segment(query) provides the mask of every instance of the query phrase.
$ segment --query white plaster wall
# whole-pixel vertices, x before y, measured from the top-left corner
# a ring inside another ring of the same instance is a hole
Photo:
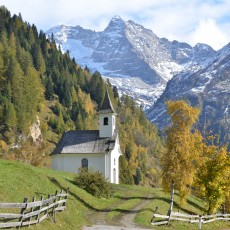
[[[81,167],[81,163],[83,158],[87,158],[88,160],[88,167],[99,171],[105,175],[105,180],[106,178],[108,182],[118,184],[119,182],[119,158],[121,154],[121,152],[119,142],[119,138],[117,137],[114,149],[109,153],[107,154],[99,153],[101,154],[60,154],[52,155],[52,168],[57,170],[77,173],[79,168]],[[114,179],[114,168],[116,171],[115,181]],[[114,160],[115,158],[115,162],[114,164]]]
[[[105,154],[105,164],[106,162],[105,167],[105,178],[108,182],[112,183],[111,179],[109,178],[111,177],[110,172],[110,154],[108,153],[109,154]]]
[[[119,184],[119,158],[121,154],[120,148],[119,141],[118,137],[117,137],[115,145],[115,148],[111,151],[110,156],[110,179],[111,183]],[[114,179],[114,176],[114,168],[116,171],[116,175]],[[114,161],[115,158],[115,163]],[[114,180],[115,178],[115,182]]]
[[[51,157],[52,161],[52,168],[56,170],[61,170],[62,166],[62,155],[54,155]]]
[[[103,153],[99,154],[57,154],[52,156],[52,168],[58,170],[68,172],[78,172],[78,170],[81,166],[81,163],[83,158],[87,158],[88,160],[88,168],[92,168],[101,172],[105,175],[105,154],[101,154]]]
[[[100,114],[99,117],[99,124],[100,128],[99,132],[100,137],[112,137],[114,135],[115,125],[116,121],[115,123],[116,118],[115,120],[115,115],[113,114]],[[107,117],[108,117],[108,125],[104,125],[104,118]]]

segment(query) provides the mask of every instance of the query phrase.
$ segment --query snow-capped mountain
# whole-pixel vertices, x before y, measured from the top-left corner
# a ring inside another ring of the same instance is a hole
[[[220,135],[222,143],[227,143],[230,139],[230,43],[218,51],[215,60],[202,68],[192,73],[188,71],[180,73],[175,76],[169,81],[165,90],[160,99],[147,111],[147,115],[152,122],[157,124],[162,130],[169,125],[170,121],[169,117],[166,112],[165,101],[170,100],[177,100],[184,99],[188,100],[193,106],[197,106],[201,109],[201,113],[198,126],[201,131],[207,130],[211,130],[216,134]]]
[[[92,72],[98,70],[104,77],[109,77],[111,82],[117,86],[120,93],[127,93],[140,103],[143,103],[147,108],[152,105],[163,92],[167,83],[175,74],[188,71],[193,72],[211,63],[215,57],[216,53],[210,46],[203,44],[197,44],[194,48],[187,44],[176,41],[171,42],[164,38],[159,38],[151,31],[131,21],[124,21],[119,16],[115,16],[110,22],[103,32],[97,32],[77,26],[75,27],[61,25],[50,29],[47,33],[48,37],[53,33],[57,45],[60,45],[63,51],[69,50],[72,57],[74,57],[78,64],[82,65],[83,67],[87,65]]]
[[[159,128],[163,130],[169,123],[169,118],[166,113],[165,100],[171,100],[184,99],[189,100],[191,104],[201,107],[201,118],[199,124],[200,130],[209,129],[221,135],[221,140],[226,143],[230,140],[230,74],[230,43],[217,52],[205,44],[198,44],[192,47],[188,44],[176,41],[170,41],[165,38],[159,38],[151,31],[131,21],[124,21],[119,16],[115,16],[110,22],[103,32],[98,32],[84,29],[79,26],[73,27],[64,25],[55,27],[51,29],[47,32],[48,36],[54,35],[57,44],[60,45],[63,51],[69,50],[72,57],[74,57],[78,64],[83,66],[87,65],[92,72],[97,70],[104,76],[109,78],[111,83],[117,86],[120,93],[126,93],[134,98],[136,102],[145,106],[147,115],[152,122],[157,124]]]

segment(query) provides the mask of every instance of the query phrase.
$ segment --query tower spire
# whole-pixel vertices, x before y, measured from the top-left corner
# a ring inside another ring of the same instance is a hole
[[[107,85],[106,87],[106,91],[105,95],[104,100],[101,107],[99,111],[99,113],[103,114],[108,113],[116,113],[111,102],[109,95]]]

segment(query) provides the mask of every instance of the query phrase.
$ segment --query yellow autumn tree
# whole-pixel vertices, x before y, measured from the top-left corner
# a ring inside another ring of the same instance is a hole
[[[228,185],[228,191],[226,192],[225,201],[224,206],[225,204],[225,209],[227,213],[230,213],[230,185]]]
[[[207,203],[207,212],[211,214],[216,212],[221,205],[225,205],[228,212],[230,209],[230,166],[230,154],[227,149],[227,146],[222,146],[220,147],[212,142],[210,144],[210,137],[212,140],[216,138],[209,135],[209,143],[203,142],[203,149],[201,157],[201,163],[197,170],[195,186],[198,188],[198,193]]]
[[[166,103],[167,107],[171,120],[171,126],[166,129],[166,145],[167,151],[163,155],[161,160],[162,170],[162,184],[165,191],[170,192],[171,188],[172,181],[174,181],[175,187],[179,191],[180,203],[181,207],[185,203],[186,197],[190,193],[190,188],[193,182],[196,170],[196,165],[197,159],[199,155],[198,149],[202,138],[198,131],[193,130],[193,127],[198,118],[200,111],[199,109],[188,105],[186,102],[181,100],[182,101],[169,101]]]
[[[5,155],[7,148],[7,143],[3,140],[0,139],[0,158],[4,157],[3,158],[5,157]]]

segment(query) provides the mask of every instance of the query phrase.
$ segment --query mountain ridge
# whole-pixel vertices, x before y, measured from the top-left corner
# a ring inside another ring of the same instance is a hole
[[[230,43],[217,52],[216,58],[207,66],[192,73],[188,72],[181,73],[175,76],[169,81],[165,90],[161,97],[146,113],[151,122],[156,124],[163,130],[171,123],[166,111],[165,101],[170,100],[177,100],[186,99],[194,106],[198,106],[201,110],[200,118],[198,124],[199,129],[204,133],[210,131],[220,136],[221,143],[228,143],[230,139],[229,131],[230,129],[230,112],[229,114],[230,102],[229,100],[230,96]]]
[[[57,44],[60,45],[63,52],[70,50],[70,55],[76,59],[80,65],[88,67],[92,72],[97,70],[106,78],[115,79],[113,82],[115,85],[117,81],[125,83],[123,85],[117,84],[120,94],[127,93],[126,85],[130,81],[132,77],[139,78],[137,82],[141,83],[141,87],[130,90],[129,95],[133,97],[140,104],[144,104],[147,108],[154,104],[163,92],[168,81],[176,74],[182,71],[189,69],[193,71],[202,66],[206,65],[204,61],[205,57],[217,54],[210,46],[200,43],[193,47],[186,43],[175,41],[170,42],[168,39],[158,37],[150,30],[130,20],[125,21],[119,16],[114,16],[111,20],[108,25],[103,31],[97,32],[88,29],[84,29],[80,26],[60,26],[54,27],[47,31],[48,36],[54,35]],[[151,97],[145,92],[139,90],[147,84],[151,90]],[[136,91],[142,93],[132,93]],[[142,100],[137,99],[142,97]]]
[[[114,16],[104,31],[98,32],[83,29],[84,33],[81,30],[78,35],[78,40],[72,41],[74,31],[74,27],[69,27],[69,34],[66,38],[65,42],[61,43],[60,34],[54,33],[54,36],[61,45],[65,52],[70,47],[70,53],[83,65],[87,65],[91,71],[99,70],[105,78],[109,78],[110,82],[118,88],[120,94],[128,94],[144,108],[150,120],[163,129],[169,124],[164,103],[165,100],[188,99],[192,105],[199,106],[202,110],[200,128],[204,127],[206,118],[207,108],[211,108],[216,115],[208,116],[209,123],[208,127],[218,133],[218,122],[228,122],[228,101],[224,99],[228,94],[228,86],[230,85],[225,78],[228,78],[227,68],[228,64],[229,44],[217,51],[207,44],[197,43],[194,47],[184,42],[175,41],[170,41],[166,38],[160,38],[150,30],[130,20],[125,22],[120,16]],[[228,140],[229,137],[223,137],[222,133],[227,133],[227,130],[221,125],[222,129],[221,134],[223,140]],[[52,29],[47,32],[49,36],[57,30]],[[221,68],[225,68],[224,76],[220,78],[222,70]],[[85,39],[80,38],[81,34],[86,34]],[[220,67],[220,62],[225,63],[225,67]],[[219,91],[218,95],[214,96],[214,90]],[[222,92],[226,96],[221,96],[220,88]],[[89,39],[89,34],[93,34],[92,38]],[[222,114],[216,112],[222,110]],[[223,86],[215,89],[218,85]],[[216,97],[215,101],[210,99]]]

